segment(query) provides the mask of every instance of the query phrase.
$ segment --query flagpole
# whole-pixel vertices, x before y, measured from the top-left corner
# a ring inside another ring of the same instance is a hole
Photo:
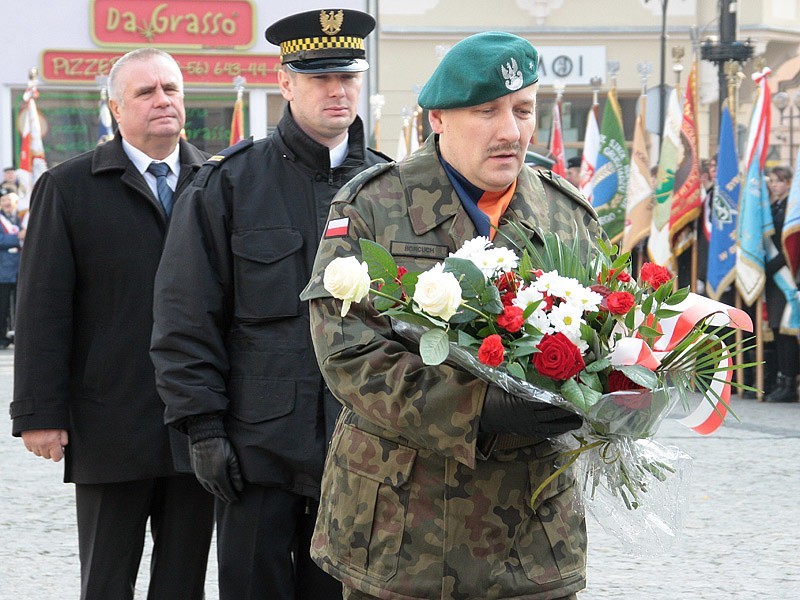
[[[738,88],[742,79],[739,62],[729,60],[724,67],[728,89],[727,99],[733,124],[734,140],[736,140],[736,118],[738,106]],[[757,401],[763,401],[763,312],[761,308],[761,298],[755,302],[756,322],[755,330],[756,346],[756,375]],[[735,300],[735,308],[742,309],[742,296],[734,284]],[[742,369],[736,369],[736,381],[741,387],[744,383],[744,374]],[[737,329],[735,333],[736,345],[741,344],[742,336],[741,330]],[[740,355],[735,358],[736,364],[740,364],[744,357]],[[740,399],[743,393],[740,386],[737,392]]]

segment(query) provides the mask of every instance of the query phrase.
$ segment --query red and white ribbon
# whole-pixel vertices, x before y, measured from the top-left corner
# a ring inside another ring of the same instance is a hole
[[[661,363],[661,359],[678,345],[692,329],[705,319],[713,326],[726,326],[752,332],[753,325],[749,315],[742,310],[691,292],[684,301],[669,308],[680,312],[677,316],[658,321],[663,333],[651,350],[644,341],[638,338],[623,338],[617,345],[610,358],[614,365],[628,365],[637,364],[655,371]],[[700,434],[706,435],[715,431],[722,423],[728,411],[728,405],[731,395],[732,359],[727,356],[720,361],[718,368],[725,368],[724,381],[713,381],[703,401],[688,415],[678,422]]]

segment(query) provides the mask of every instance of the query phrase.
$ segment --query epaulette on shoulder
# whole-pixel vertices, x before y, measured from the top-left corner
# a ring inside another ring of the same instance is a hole
[[[598,218],[597,214],[594,208],[580,191],[568,181],[564,178],[556,174],[549,170],[536,170],[541,179],[555,189],[573,200],[584,208],[596,219]]]
[[[393,161],[376,164],[361,172],[343,186],[337,195],[335,200],[351,203],[355,197],[359,192],[368,182],[395,167],[397,163]]]
[[[193,182],[194,186],[205,187],[207,180],[211,173],[228,159],[238,153],[252,146],[254,138],[250,137],[224,149],[207,159],[203,164]]]

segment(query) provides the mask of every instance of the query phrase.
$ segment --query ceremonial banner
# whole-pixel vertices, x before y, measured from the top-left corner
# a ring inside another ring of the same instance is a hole
[[[639,112],[636,120],[630,164],[630,174],[627,190],[626,215],[624,234],[621,249],[624,253],[630,251],[649,235],[652,221],[653,197],[654,192],[650,170],[650,160],[647,142],[648,136],[645,125],[646,121],[646,97],[643,93],[639,100]]]
[[[34,82],[30,82],[23,96],[23,103],[19,111],[18,124],[20,128],[21,143],[17,176],[19,183],[18,193],[19,197],[18,209],[21,216],[28,211],[33,186],[47,167],[42,139],[41,124],[35,100],[38,96],[38,91]]]
[[[551,168],[552,172],[562,177],[566,177],[566,166],[561,119],[561,111],[560,102],[556,101],[553,106],[552,113],[552,123],[550,133],[549,148],[555,162]]]
[[[800,151],[796,159],[795,172],[796,176],[792,180],[791,188],[787,202],[785,218],[782,231],[782,244],[785,256],[789,265],[790,270],[796,277],[800,266],[798,262],[800,259]]]
[[[681,140],[681,133],[682,113],[678,99],[677,89],[673,89],[669,96],[666,116],[663,131],[656,184],[652,223],[648,245],[648,255],[653,262],[667,268],[674,274],[676,270],[671,242],[670,229],[671,207],[676,169],[682,158],[683,150]]]
[[[688,225],[700,215],[701,203],[698,150],[697,149],[696,81],[697,75],[697,66],[695,61],[689,74],[684,98],[681,131],[681,142],[683,149],[683,155],[675,173],[674,188],[670,211],[670,232],[674,255],[678,256],[691,246],[694,235]]]
[[[588,113],[581,164],[580,179],[580,190],[588,201],[592,203],[592,187],[591,183],[595,172],[597,158],[599,151],[599,140],[600,136],[598,122],[598,106],[595,102]]]
[[[597,212],[601,225],[612,242],[617,242],[622,238],[625,222],[625,199],[629,175],[629,158],[626,146],[620,107],[617,98],[616,87],[609,90],[606,104],[604,108],[599,143],[599,149],[595,173],[591,183],[592,187],[592,204]]]
[[[718,147],[717,174],[715,179],[713,196],[710,201],[710,235],[708,255],[706,291],[711,298],[718,300],[735,278],[738,210],[741,185],[732,119],[726,103],[722,113]]]
[[[767,187],[763,171],[769,142],[769,133],[771,122],[771,94],[765,78],[772,71],[767,67],[761,72],[754,73],[752,77],[760,88],[752,112],[748,134],[745,169],[746,179],[739,206],[739,220],[737,228],[737,239],[736,286],[746,303],[751,306],[761,295],[766,278],[765,271],[765,259],[766,255],[765,236],[772,234],[772,222]]]
[[[229,140],[229,146],[232,146],[245,138],[244,127],[244,113],[243,96],[241,92],[237,92],[237,98],[235,102],[232,116],[230,137]]]

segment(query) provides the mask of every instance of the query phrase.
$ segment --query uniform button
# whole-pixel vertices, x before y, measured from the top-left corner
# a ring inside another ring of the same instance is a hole
[[[325,178],[324,177],[322,174],[318,173],[317,175],[316,173],[315,180],[317,181],[321,181]]]

